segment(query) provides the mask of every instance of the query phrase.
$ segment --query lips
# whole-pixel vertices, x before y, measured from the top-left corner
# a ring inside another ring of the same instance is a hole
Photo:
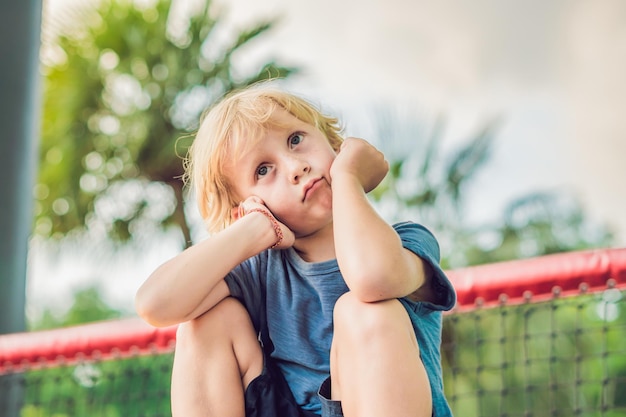
[[[309,194],[318,186],[320,182],[323,178],[318,178],[312,180],[308,182],[304,188],[303,196],[302,201],[305,201]]]

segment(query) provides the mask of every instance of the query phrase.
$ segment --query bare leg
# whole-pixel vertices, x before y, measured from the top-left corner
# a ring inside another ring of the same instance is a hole
[[[432,413],[432,400],[429,382],[425,369],[419,355],[419,349],[411,323],[406,311],[398,300],[390,300],[374,303],[365,303],[360,301],[351,293],[346,293],[337,302],[334,312],[334,336],[331,353],[332,400],[341,400],[345,417],[403,416],[420,417],[430,417]]]
[[[177,417],[213,416],[228,417],[245,417],[244,392],[249,383],[262,372],[263,362],[262,352],[250,319],[244,307],[235,299],[227,298],[199,318],[180,325],[178,330],[172,378],[172,416]]]

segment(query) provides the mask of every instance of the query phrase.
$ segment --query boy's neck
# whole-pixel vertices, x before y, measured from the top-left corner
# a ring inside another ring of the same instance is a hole
[[[336,258],[335,252],[334,241],[333,226],[331,222],[328,226],[311,235],[299,238],[297,238],[294,244],[294,248],[299,255],[304,261],[313,263],[326,261]]]

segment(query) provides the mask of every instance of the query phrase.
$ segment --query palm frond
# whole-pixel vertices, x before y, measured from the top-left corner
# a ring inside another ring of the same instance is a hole
[[[485,125],[479,133],[475,136],[466,144],[459,149],[452,158],[446,170],[446,187],[448,187],[452,195],[458,200],[461,189],[465,182],[474,176],[489,158],[496,128],[496,122],[490,122]]]

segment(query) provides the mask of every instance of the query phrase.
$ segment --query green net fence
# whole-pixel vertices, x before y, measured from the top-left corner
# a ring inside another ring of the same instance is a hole
[[[610,289],[603,292],[537,303],[481,309],[448,316],[445,321],[444,342],[442,346],[443,366],[447,396],[456,415],[465,417],[516,416],[524,417],[573,416],[597,416],[614,417],[626,415],[626,306],[623,292],[616,289]]]
[[[90,361],[74,365],[32,370],[19,375],[19,382],[23,387],[23,405],[21,409],[21,417],[45,417],[96,416],[119,417],[145,416],[160,417],[170,416],[169,380],[171,374],[172,354],[160,354],[152,356],[138,357],[99,362]]]

